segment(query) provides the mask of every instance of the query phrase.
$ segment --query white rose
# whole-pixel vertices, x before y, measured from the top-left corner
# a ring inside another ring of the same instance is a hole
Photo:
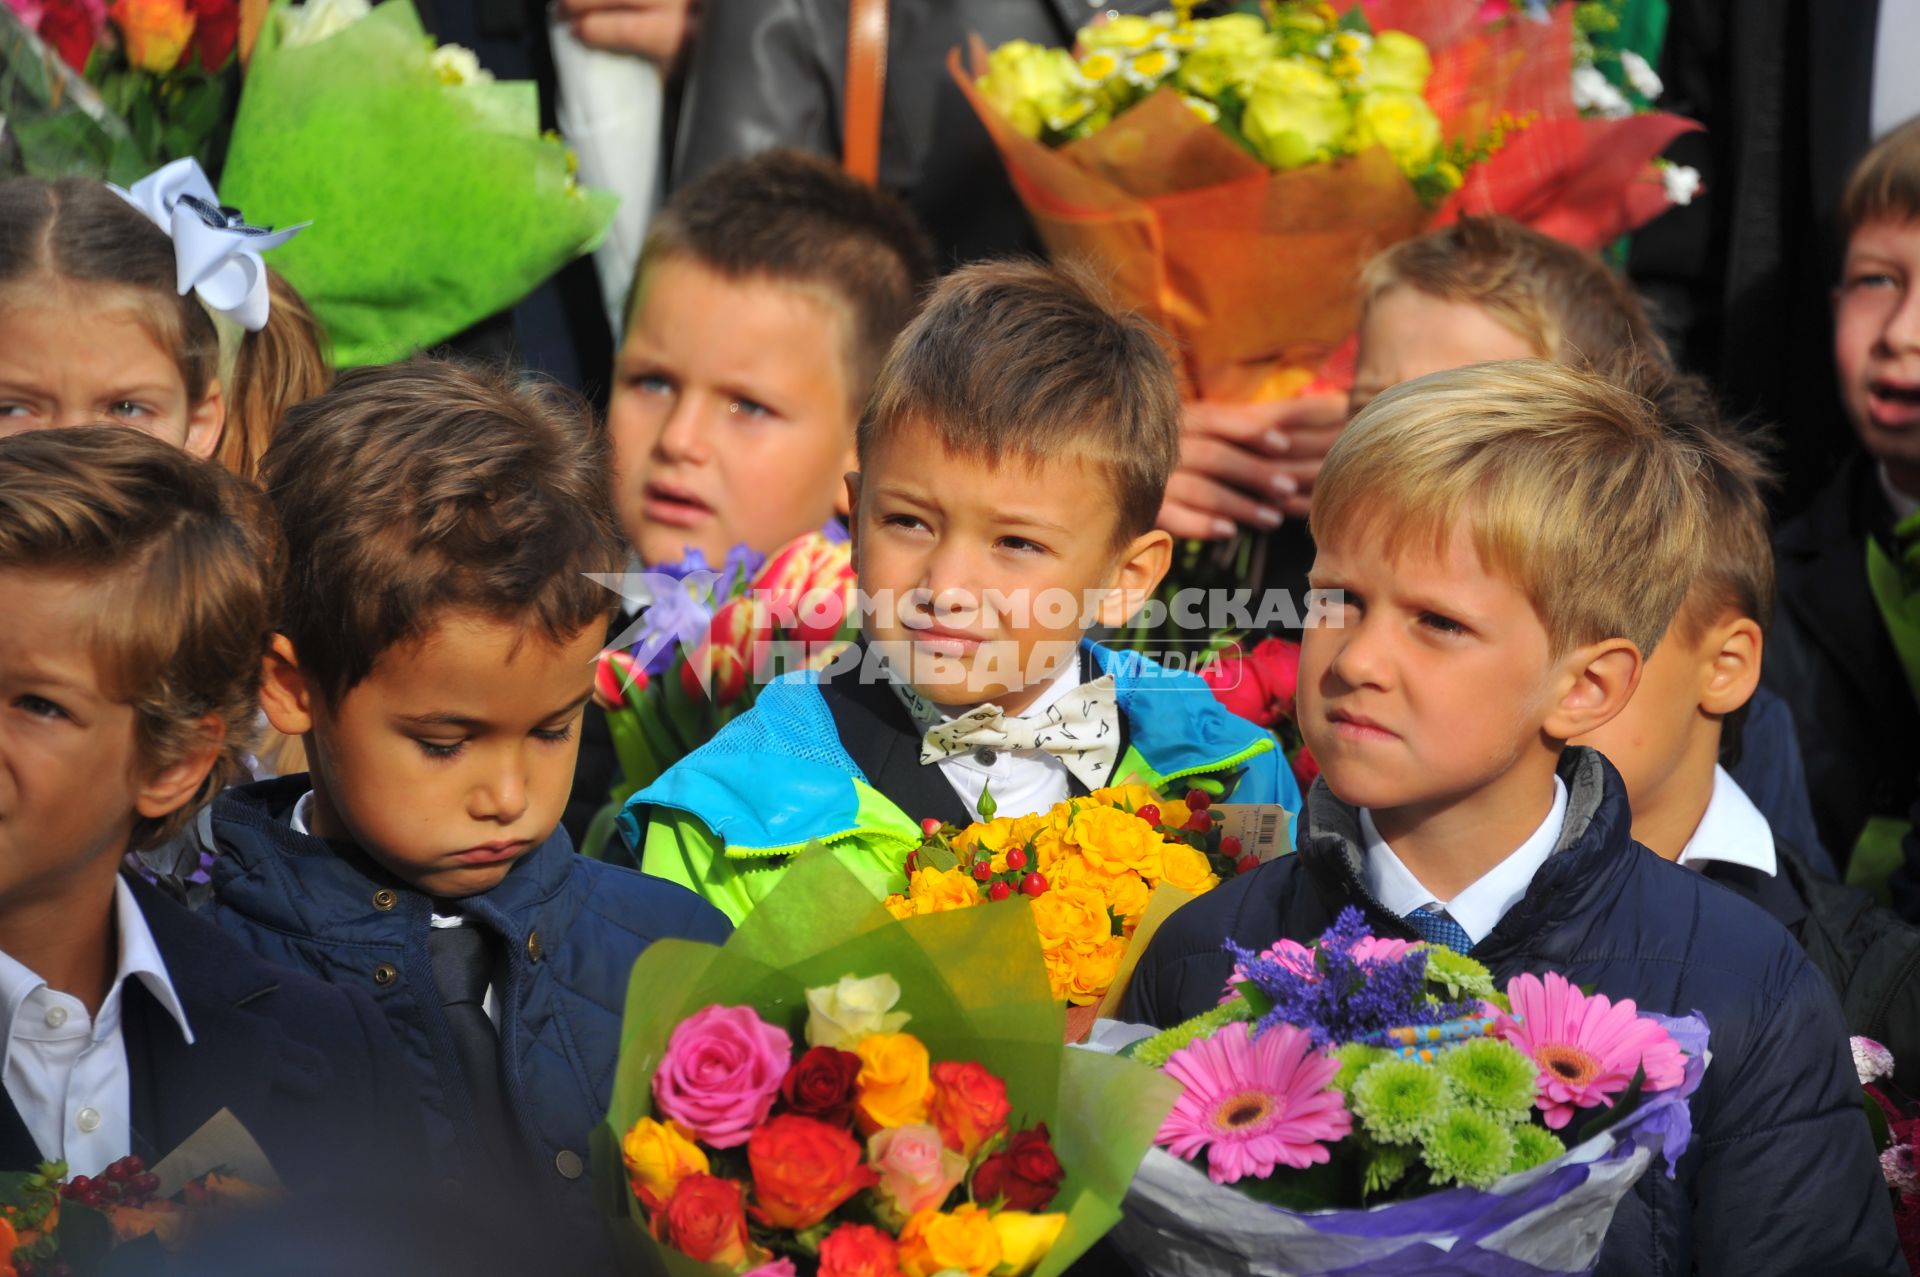
[[[284,11],[282,45],[292,48],[316,43],[342,31],[364,18],[371,12],[370,0],[309,0],[304,5]]]
[[[823,1046],[846,1050],[861,1039],[874,1033],[898,1031],[910,1018],[908,1013],[891,1011],[901,996],[901,989],[893,977],[883,974],[862,979],[848,974],[835,985],[808,989],[805,994],[810,1010],[804,1036],[810,1046]]]
[[[1630,50],[1621,51],[1620,58],[1625,76],[1633,89],[1649,101],[1659,98],[1664,90],[1663,82],[1643,56]]]
[[[1701,176],[1697,169],[1685,165],[1668,164],[1662,167],[1662,179],[1667,197],[1671,203],[1677,206],[1689,205],[1702,186]]]

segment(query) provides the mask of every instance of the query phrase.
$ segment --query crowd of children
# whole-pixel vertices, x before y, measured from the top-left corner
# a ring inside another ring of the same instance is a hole
[[[1232,963],[1220,945],[1313,939],[1350,905],[1380,934],[1453,945],[1505,977],[1542,968],[1649,1010],[1708,1018],[1715,1062],[1692,1106],[1696,1140],[1674,1176],[1645,1175],[1608,1230],[1602,1273],[1904,1272],[1848,1046],[1850,1031],[1888,1042],[1911,1078],[1920,1039],[1920,607],[1920,121],[1878,143],[1852,178],[1834,354],[1862,454],[1774,540],[1764,432],[1722,420],[1710,387],[1674,368],[1640,301],[1600,260],[1510,223],[1469,219],[1390,249],[1368,266],[1350,421],[1311,486],[1312,601],[1333,621],[1304,631],[1296,722],[1322,773],[1304,799],[1271,733],[1226,711],[1201,680],[1095,642],[1155,595],[1175,560],[1159,514],[1182,449],[1180,382],[1157,334],[1072,267],[991,261],[933,280],[932,250],[906,210],[820,161],[783,151],[720,166],[673,197],[643,251],[605,423],[572,395],[507,372],[428,358],[329,378],[323,333],[277,276],[265,326],[242,334],[178,289],[168,234],[96,182],[0,183],[0,834],[0,1170],[62,1158],[77,1174],[168,1150],[223,1107],[243,1120],[288,1184],[464,1221],[501,1265],[535,1238],[555,1272],[610,1268],[587,1165],[609,1099],[631,964],[656,939],[723,940],[811,843],[823,842],[880,895],[901,890],[924,820],[1027,814],[1112,783],[1212,776],[1297,818],[1297,847],[1184,906],[1153,937],[1126,992],[1126,1018],[1167,1026],[1215,1003]],[[810,530],[844,525],[866,608],[854,660],[764,686],[754,707],[631,799],[619,822],[637,871],[580,856],[570,836],[609,790],[607,724],[590,705],[595,657],[627,621],[596,575],[776,549]],[[164,846],[205,867],[197,891],[132,869]]]

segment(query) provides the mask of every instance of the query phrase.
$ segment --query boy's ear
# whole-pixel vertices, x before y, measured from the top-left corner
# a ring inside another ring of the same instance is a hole
[[[208,459],[214,456],[222,439],[227,415],[223,391],[216,377],[211,381],[205,396],[190,409],[184,450],[196,458]]]
[[[1732,615],[1711,630],[1708,648],[1710,659],[1701,693],[1700,708],[1709,714],[1725,715],[1745,705],[1757,689],[1763,656],[1764,638],[1759,624],[1750,617]]]
[[[141,817],[152,820],[164,818],[194,798],[215,763],[225,742],[226,728],[222,718],[209,714],[196,723],[197,740],[188,752],[175,762],[139,779],[135,794],[135,809]]]
[[[316,693],[299,665],[296,652],[289,638],[276,632],[263,659],[263,678],[260,696],[262,708],[273,727],[285,736],[300,737],[311,731],[314,724],[313,700]]]
[[[1098,611],[1098,623],[1109,628],[1120,628],[1151,599],[1170,568],[1172,543],[1171,534],[1159,529],[1154,529],[1135,538],[1121,552],[1113,586],[1101,601]]]
[[[1624,638],[1610,638],[1575,649],[1562,663],[1562,683],[1541,730],[1554,740],[1565,741],[1598,729],[1617,715],[1627,705],[1638,682],[1644,659],[1635,644]]]
[[[857,503],[858,483],[858,465],[857,452],[850,446],[844,459],[846,469],[846,481],[841,492],[836,496],[835,509],[836,513],[850,522],[852,511]]]
[[[842,495],[844,506],[841,511],[846,517],[851,548],[857,555],[858,547],[858,531],[859,521],[857,517],[861,479],[861,473],[856,469],[849,469],[844,476],[844,491]]]

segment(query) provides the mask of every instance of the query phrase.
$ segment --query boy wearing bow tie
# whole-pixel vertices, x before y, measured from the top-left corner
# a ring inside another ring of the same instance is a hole
[[[905,888],[904,863],[928,818],[967,824],[988,792],[1000,815],[1026,815],[1101,786],[1134,780],[1159,786],[1210,776],[1232,784],[1231,801],[1299,807],[1299,792],[1270,734],[1224,711],[1198,678],[1085,641],[1092,625],[1119,626],[1152,595],[1169,567],[1171,539],[1152,525],[1179,448],[1179,395],[1171,364],[1144,321],[1116,311],[1080,278],[1041,266],[1003,263],[970,267],[946,278],[892,350],[858,431],[859,473],[848,477],[865,642],[822,676],[790,676],[763,688],[753,709],[630,801],[621,826],[650,873],[689,885],[737,921],[774,886],[793,855],[817,840],[828,844],[881,896]]]

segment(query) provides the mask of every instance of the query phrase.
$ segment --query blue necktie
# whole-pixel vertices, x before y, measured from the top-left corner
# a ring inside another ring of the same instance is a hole
[[[1464,929],[1453,919],[1443,912],[1435,912],[1423,907],[1406,915],[1404,919],[1427,942],[1447,947],[1462,955],[1470,954],[1473,943]]]

